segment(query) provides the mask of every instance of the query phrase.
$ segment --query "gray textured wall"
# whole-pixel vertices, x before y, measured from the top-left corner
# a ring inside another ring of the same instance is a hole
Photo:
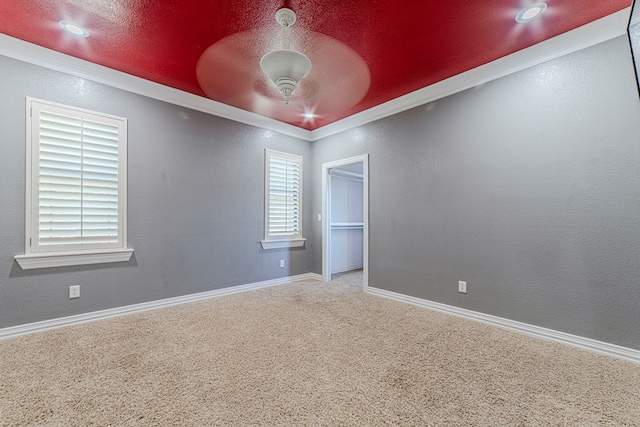
[[[0,328],[42,320],[309,272],[311,268],[310,240],[302,250],[261,250],[259,243],[263,234],[264,148],[270,148],[302,155],[309,165],[310,144],[290,137],[189,110],[0,56],[0,214]],[[14,255],[24,253],[25,108],[25,96],[38,98],[129,118],[129,155],[128,234],[129,246],[135,250],[134,258],[128,263],[22,271],[13,260]],[[311,167],[305,169],[304,210],[310,212]],[[68,300],[68,285],[81,285],[81,298]],[[286,268],[278,267],[281,258],[286,259]],[[309,230],[310,222],[305,219],[304,230]]]
[[[549,62],[438,101],[313,143],[312,154],[314,166],[313,215],[321,211],[321,163],[366,153],[370,153],[370,286],[376,287],[634,348],[640,349],[640,110],[627,38],[619,38]],[[321,272],[321,248],[314,246],[314,272]],[[468,294],[457,293],[457,280],[468,280]],[[321,237],[320,223],[313,222],[315,242]]]
[[[310,144],[289,137],[177,107],[0,56],[0,163],[0,328],[30,322],[313,271],[321,272],[320,235],[320,223],[311,220],[321,211],[321,163],[369,152],[371,179],[370,285],[634,348],[640,348],[640,250],[640,110],[627,39],[622,37],[603,44],[532,68],[433,103]],[[23,271],[12,261],[15,254],[23,253],[24,225],[25,95],[129,117],[129,244],[136,252],[130,263]],[[263,149],[268,147],[305,156],[305,234],[309,239],[304,250],[262,251],[257,243],[262,237],[263,187]],[[81,284],[81,299],[69,300],[67,295],[69,284]],[[457,280],[468,280],[468,295],[456,293]],[[278,268],[278,259],[287,258],[287,269]],[[241,175],[234,169],[242,163],[245,167]]]

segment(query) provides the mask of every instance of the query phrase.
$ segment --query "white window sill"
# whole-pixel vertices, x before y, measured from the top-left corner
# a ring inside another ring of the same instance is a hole
[[[264,240],[260,242],[263,249],[278,249],[285,248],[300,247],[304,245],[306,238],[300,238],[298,239],[293,239],[271,240]]]
[[[81,251],[75,251],[52,253],[44,253],[21,255],[16,255],[14,258],[23,270],[55,267],[85,265],[106,263],[123,262],[128,261],[131,257],[133,253],[133,249],[114,249],[112,250]]]

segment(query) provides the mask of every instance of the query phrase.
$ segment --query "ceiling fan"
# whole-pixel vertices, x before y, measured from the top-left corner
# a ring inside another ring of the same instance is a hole
[[[253,29],[232,34],[218,41],[205,50],[199,59],[196,69],[198,82],[207,96],[225,104],[262,114],[289,123],[299,125],[302,117],[304,122],[338,115],[355,106],[368,92],[371,80],[369,68],[365,61],[349,46],[327,35],[301,28],[292,32],[291,27],[297,20],[296,12],[288,8],[281,8],[274,14],[278,27],[266,27]]]

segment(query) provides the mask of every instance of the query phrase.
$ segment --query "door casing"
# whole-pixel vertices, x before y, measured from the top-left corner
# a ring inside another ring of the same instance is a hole
[[[363,290],[367,291],[369,280],[369,177],[368,154],[325,163],[322,166],[322,275],[324,280],[328,282],[331,281],[331,268],[330,264],[331,260],[330,253],[331,248],[330,215],[330,172],[331,169],[358,163],[363,163],[363,271]]]

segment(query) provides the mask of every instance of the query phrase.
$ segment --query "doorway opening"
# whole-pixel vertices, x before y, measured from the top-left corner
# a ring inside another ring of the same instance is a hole
[[[368,239],[369,235],[368,168],[368,155],[364,155],[322,164],[322,270],[324,280],[328,282],[332,280],[332,276],[346,272],[362,269],[362,282],[363,290],[367,291],[369,272],[369,250]]]

